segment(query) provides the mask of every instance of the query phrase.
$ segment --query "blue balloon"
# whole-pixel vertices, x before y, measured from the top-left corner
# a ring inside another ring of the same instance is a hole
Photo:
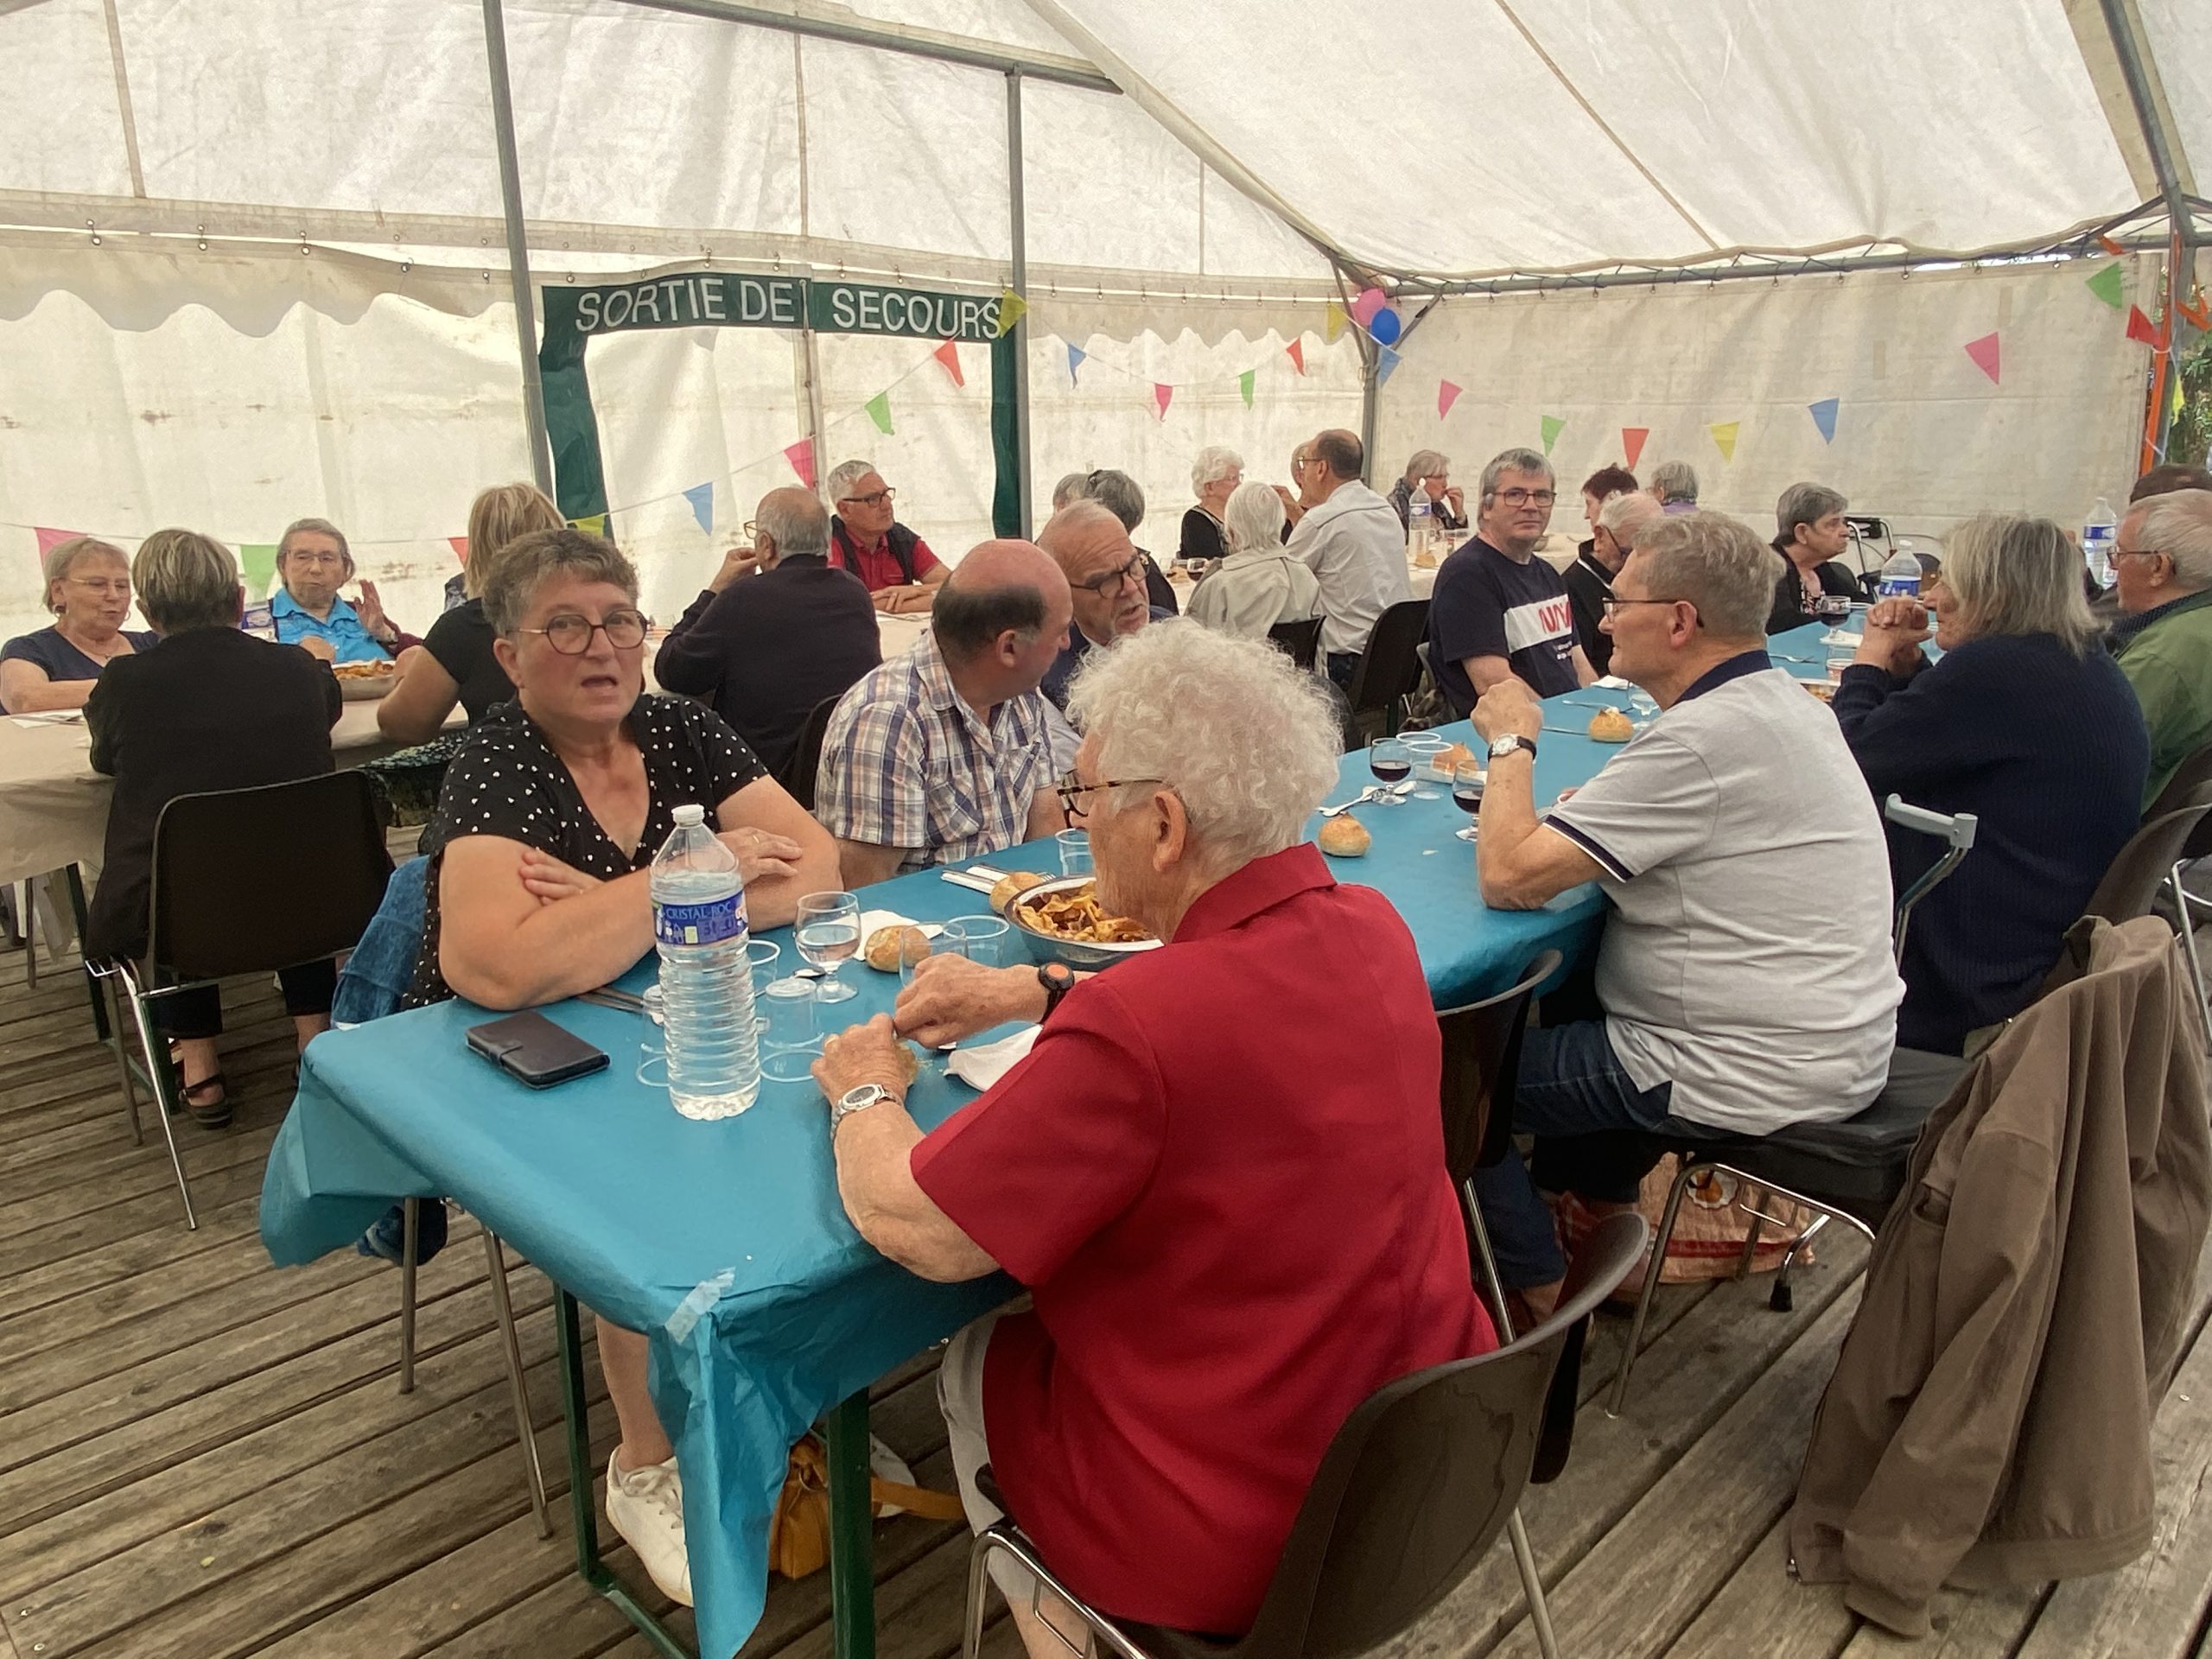
[[[1400,337],[1402,330],[1402,318],[1395,309],[1386,306],[1377,310],[1370,321],[1368,330],[1377,343],[1387,346],[1395,344]]]

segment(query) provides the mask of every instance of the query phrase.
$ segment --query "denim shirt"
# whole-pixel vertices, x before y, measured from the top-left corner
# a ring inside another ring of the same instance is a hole
[[[387,661],[391,654],[369,634],[353,607],[341,597],[334,598],[327,619],[321,621],[296,602],[289,592],[280,588],[270,601],[271,616],[279,642],[296,645],[311,637],[323,639],[334,647],[337,664]]]

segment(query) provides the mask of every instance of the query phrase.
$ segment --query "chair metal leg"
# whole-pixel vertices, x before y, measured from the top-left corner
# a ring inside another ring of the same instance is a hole
[[[512,1312],[503,1252],[499,1240],[487,1227],[483,1231],[489,1276],[489,1284],[502,1343],[532,1505],[541,1535],[550,1538],[553,1533],[542,1468],[536,1446],[533,1415]]]
[[[1770,1303],[1774,1311],[1786,1313],[1792,1311],[1794,1303],[1790,1276],[1799,1255],[1833,1218],[1828,1212],[1818,1212],[1789,1244],[1783,1256],[1770,1294]]]
[[[135,1146],[143,1146],[144,1139],[136,1087],[123,1034],[121,994],[113,971],[97,969],[89,963],[85,970],[91,983],[95,1007],[113,1007],[113,1037],[108,1040],[114,1054],[121,1091],[126,1106]]]
[[[1507,1529],[1542,1659],[1558,1659],[1559,1651],[1539,1571],[1517,1506],[1508,1517]]]
[[[963,1659],[976,1659],[980,1648],[984,1577],[991,1554],[1006,1554],[1037,1581],[1029,1608],[1075,1659],[1088,1654],[1110,1653],[1119,1659],[1151,1659],[1117,1627],[1079,1600],[1051,1571],[1021,1534],[1003,1520],[977,1534],[971,1549],[966,1627],[963,1632]],[[1086,1627],[1085,1648],[1079,1649],[1040,1608],[1047,1592]]]
[[[399,1391],[403,1395],[414,1390],[416,1274],[419,1233],[419,1198],[409,1198],[403,1202],[402,1298],[400,1313],[400,1357]]]
[[[979,1659],[984,1621],[988,1552],[980,1535],[971,1548],[967,1579],[967,1597],[963,1624],[962,1659]]]
[[[1735,1279],[1740,1281],[1750,1277],[1761,1241],[1764,1217],[1750,1202],[1746,1200],[1738,1202],[1738,1210],[1749,1218],[1749,1226],[1734,1274]]]
[[[1498,1334],[1502,1343],[1510,1343],[1515,1336],[1505,1292],[1471,1177],[1461,1183],[1461,1194],[1474,1243],[1484,1289],[1490,1295],[1496,1314]]]
[[[1618,1417],[1624,1407],[1632,1366],[1663,1269],[1665,1256],[1683,1196],[1698,1166],[1687,1158],[1670,1188],[1659,1227],[1652,1243],[1649,1263],[1613,1388],[1609,1395],[1606,1408],[1608,1417]]]
[[[2183,883],[2185,863],[2177,862],[2169,874],[2183,951],[2199,1010],[2212,1026],[2212,1000],[2209,1000],[2205,973],[2196,938],[2195,925],[2191,910],[2191,898]]]
[[[20,896],[22,934],[24,938],[26,983],[27,989],[35,989],[38,983],[38,955],[40,938],[37,877],[17,885],[16,892]]]
[[[182,1104],[168,1098],[172,1081],[160,1039],[152,1025],[149,1009],[131,969],[126,963],[115,969],[123,981],[120,996],[127,1002],[141,1043],[155,1096],[156,1115],[164,1137],[189,1228],[196,1230],[197,1221],[175,1132],[174,1119]]]

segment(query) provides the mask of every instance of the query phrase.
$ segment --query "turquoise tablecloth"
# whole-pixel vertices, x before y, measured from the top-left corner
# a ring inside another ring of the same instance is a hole
[[[638,1016],[585,1003],[562,1003],[550,1016],[613,1057],[610,1071],[540,1092],[508,1080],[465,1049],[463,1031],[490,1015],[455,1001],[317,1038],[303,1058],[299,1093],[270,1154],[262,1200],[262,1237],[278,1265],[298,1264],[346,1245],[399,1196],[451,1196],[599,1314],[652,1336],[653,1396],[679,1454],[702,1654],[732,1654],[758,1623],[765,1596],[766,1529],[791,1442],[829,1407],[1007,1297],[1006,1281],[931,1286],[894,1267],[860,1240],[839,1206],[820,1096],[811,1084],[766,1084],[757,1106],[733,1121],[695,1123],[635,1080]],[[1369,857],[1334,863],[1338,878],[1373,886],[1389,897],[1410,925],[1439,1007],[1503,989],[1544,948],[1578,957],[1593,940],[1604,906],[1595,887],[1579,888],[1535,912],[1491,912],[1476,896],[1472,847],[1451,835],[1466,820],[1441,790],[1440,798],[1360,811],[1375,838]],[[1589,710],[1554,702],[1541,747],[1535,777],[1539,804],[1594,774],[1611,750],[1578,735]],[[904,877],[868,892],[868,904],[933,921],[981,910],[982,896],[928,874]],[[908,1103],[926,1129],[974,1096],[928,1065]],[[845,972],[861,995],[827,1012],[853,1021],[891,1007],[897,980],[854,963]],[[1054,869],[1052,847],[1046,842],[988,860],[1000,869]],[[1345,760],[1340,800],[1370,780],[1363,755]],[[1818,630],[1807,630],[1777,645],[1816,659]],[[622,982],[634,990],[651,980],[650,960]],[[1620,699],[1592,690],[1573,695],[1574,704]],[[1473,741],[1464,725],[1442,734]]]

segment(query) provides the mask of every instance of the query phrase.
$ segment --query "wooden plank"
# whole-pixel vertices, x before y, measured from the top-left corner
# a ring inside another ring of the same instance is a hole
[[[2032,1621],[2048,1588],[2037,1586],[1976,1594],[1945,1590],[1929,1603],[1931,1634],[1919,1640],[1905,1640],[1870,1624],[1863,1624],[1843,1652],[1842,1659],[1988,1659],[1991,1655],[2011,1655],[2022,1633]],[[2100,1649],[2080,1649],[2076,1659],[2087,1659]]]
[[[1788,1517],[1786,1514],[1770,1528],[1757,1547],[1676,1641],[1665,1650],[1669,1659],[1738,1659],[1753,1650],[1763,1659],[1838,1659],[1860,1623],[1844,1605],[1840,1585],[1802,1585],[1788,1573]]]
[[[258,1195],[235,1200],[220,1209],[198,1208],[200,1225],[196,1231],[182,1229],[181,1215],[174,1235],[149,1230],[127,1234],[105,1245],[0,1276],[0,1319],[13,1319],[65,1299],[109,1286],[130,1282],[148,1273],[207,1249],[219,1249],[238,1239],[257,1239]]]

